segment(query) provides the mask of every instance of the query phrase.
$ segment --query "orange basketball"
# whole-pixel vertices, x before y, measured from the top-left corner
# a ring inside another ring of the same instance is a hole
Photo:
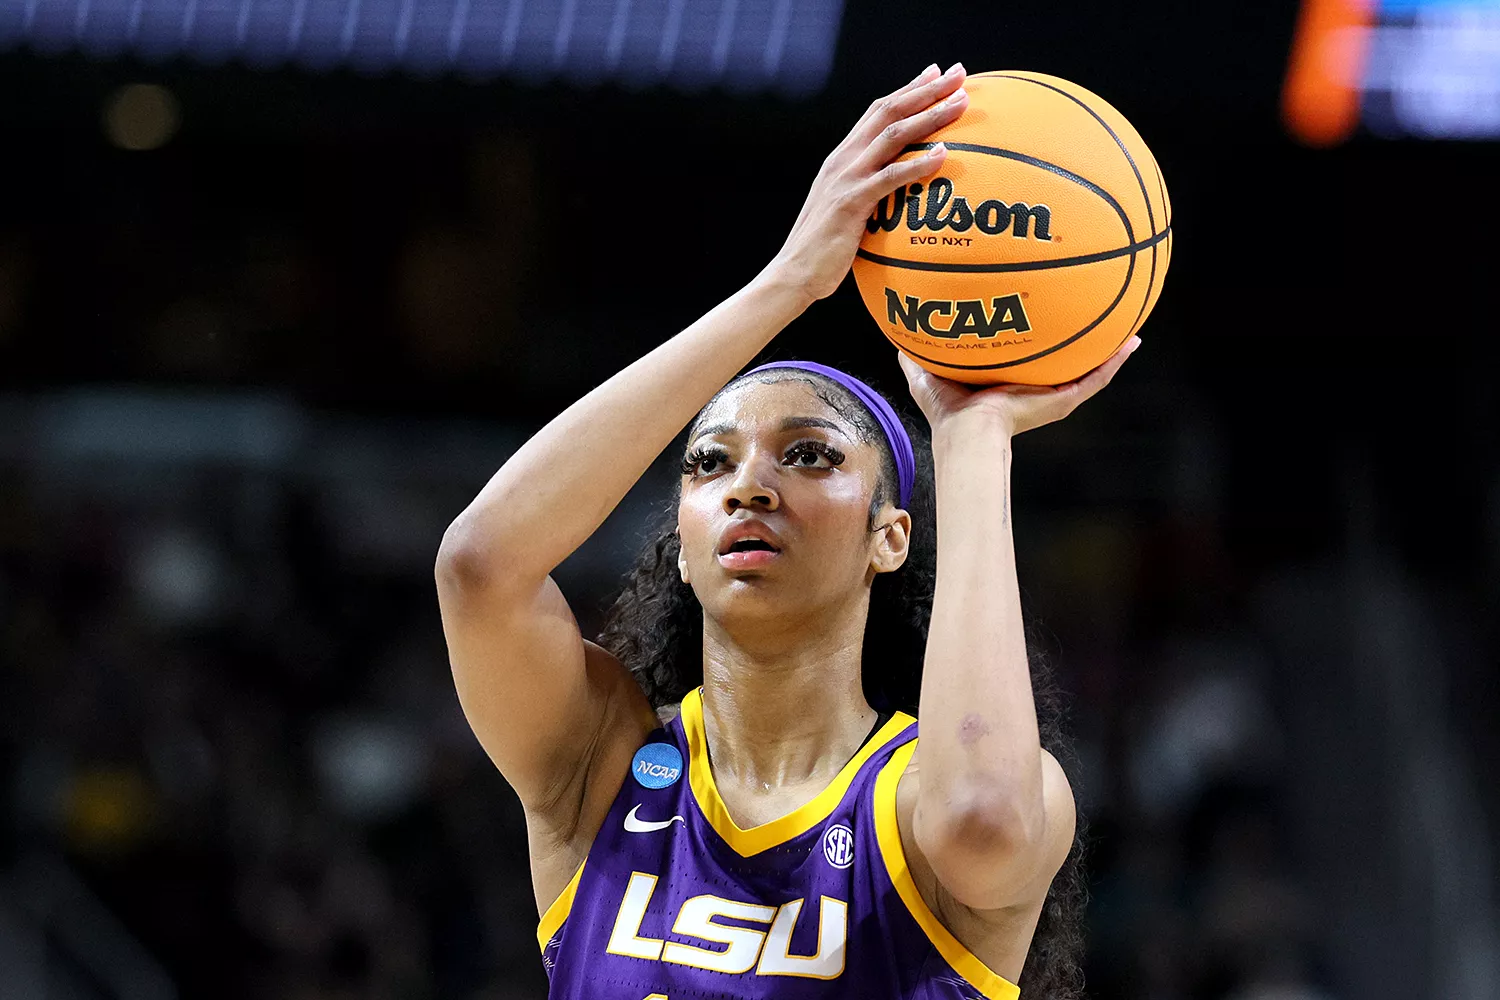
[[[938,174],[889,195],[870,218],[853,269],[863,300],[887,337],[926,369],[946,377],[970,383],[1062,384],[1098,366],[1142,326],[1160,292],[1171,255],[1171,209],[1161,172],[1140,135],[1116,109],[1083,87],[1055,77],[1018,70],[970,74],[965,83],[970,105],[959,119],[902,155],[918,155],[940,140],[950,152]]]

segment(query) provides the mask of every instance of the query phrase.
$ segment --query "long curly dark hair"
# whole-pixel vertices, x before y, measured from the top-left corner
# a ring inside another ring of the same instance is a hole
[[[678,569],[679,541],[675,533],[677,497],[673,498],[606,616],[598,641],[630,669],[655,709],[674,704],[703,682],[702,646],[703,611],[690,586],[682,582]],[[917,477],[908,511],[913,523],[907,559],[898,571],[879,575],[873,580],[863,645],[862,682],[866,699],[876,710],[917,712],[924,653],[933,600],[936,566],[935,498],[930,438],[916,422],[901,414],[917,458]],[[1082,1000],[1083,914],[1087,893],[1083,861],[1086,827],[1081,815],[1071,850],[1048,892],[1021,975],[1022,996],[1036,1000]],[[851,425],[863,441],[877,444],[887,459],[870,507],[870,530],[883,504],[896,496],[896,471],[882,432],[870,413],[845,387],[822,375],[797,369],[778,369],[742,376],[719,393],[747,382],[802,381]],[[1041,745],[1068,768],[1078,760],[1064,727],[1065,699],[1050,666],[1029,641],[1030,665]],[[690,441],[697,428],[697,420],[687,433]]]

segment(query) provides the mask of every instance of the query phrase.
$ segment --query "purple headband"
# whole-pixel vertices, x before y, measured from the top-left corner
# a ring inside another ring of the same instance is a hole
[[[749,375],[772,369],[798,369],[822,375],[833,380],[851,392],[865,407],[881,426],[894,459],[898,477],[899,506],[904,509],[909,504],[915,480],[915,458],[912,444],[903,424],[887,400],[863,381],[837,369],[814,362],[793,360],[773,362],[761,365],[744,374]]]

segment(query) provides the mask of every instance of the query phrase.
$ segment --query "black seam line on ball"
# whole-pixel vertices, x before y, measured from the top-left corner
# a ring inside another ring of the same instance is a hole
[[[1148,190],[1140,170],[1129,150],[1112,127],[1089,105],[1074,95],[1049,83],[1028,77],[1009,74],[998,74],[998,78],[1010,79],[1033,84],[1053,91],[1072,101],[1089,113],[1106,131],[1115,142],[1127,160],[1138,182],[1148,213],[1148,225],[1155,232],[1154,211],[1150,202]]]
[[[1138,332],[1147,317],[1147,308],[1151,303],[1152,296],[1158,292],[1156,284],[1158,274],[1157,257],[1161,247],[1152,247],[1152,266],[1146,294],[1136,319],[1130,330],[1132,336]],[[1165,272],[1163,269],[1161,273],[1163,281]],[[1171,241],[1166,241],[1169,248]]]
[[[1089,190],[1107,202],[1117,213],[1125,230],[1127,242],[1133,244],[1136,240],[1128,214],[1110,193],[1095,183],[1056,164],[1017,151],[977,144],[957,142],[944,142],[945,149],[966,152],[972,152],[1014,160],[1052,172]],[[910,144],[902,150],[902,154],[929,150],[937,144],[932,142]]]
[[[1109,317],[1119,305],[1132,283],[1136,266],[1136,255],[1132,252],[1122,287],[1106,310],[1099,316],[1078,332],[1051,346],[1026,357],[1010,361],[981,365],[961,365],[917,353],[911,346],[900,343],[883,324],[879,325],[883,334],[894,344],[914,357],[954,370],[992,370],[1012,367],[1040,359],[1066,347],[1086,335]]]
[[[863,249],[857,251],[858,257],[881,265],[914,270],[965,273],[1000,273],[1042,270],[1093,263],[1142,252],[1154,247],[1170,235],[1172,230],[1168,227],[1150,239],[1112,250],[1073,257],[1033,261],[993,264],[912,261],[875,254]]]
[[[1070,100],[1090,114],[1113,139],[1131,167],[1140,189],[1148,212],[1148,226],[1155,233],[1154,210],[1151,203],[1146,183],[1139,167],[1130,151],[1113,128],[1091,106],[1075,95],[1052,84],[1026,76],[1001,73],[997,77],[1036,85],[1055,92]],[[1132,332],[1140,326],[1145,317],[1146,309],[1150,303],[1155,284],[1158,259],[1157,247],[1152,246],[1151,276],[1148,281],[1147,291],[1132,327]],[[1160,179],[1159,165],[1156,171]]]
[[[1161,249],[1158,245],[1151,248],[1151,268],[1146,293],[1142,301],[1140,309],[1130,331],[1130,335],[1134,335],[1140,328],[1146,318],[1148,308],[1151,304],[1153,294],[1155,293],[1158,270],[1158,259]],[[1153,157],[1152,164],[1159,182],[1161,182],[1160,170]],[[1150,207],[1149,194],[1147,194],[1148,218],[1150,217]],[[1163,197],[1164,207],[1164,224],[1165,222],[1165,200]],[[1151,222],[1154,230],[1154,221]],[[1162,274],[1164,281],[1164,270]]]
[[[1164,225],[1171,226],[1171,215],[1164,186],[1164,178],[1158,163],[1155,162],[1153,157],[1153,165],[1155,169],[1158,182],[1159,190],[1163,203],[1164,209]]]
[[[1157,247],[1152,250],[1152,274],[1146,297],[1143,302],[1132,330],[1132,335],[1140,329],[1146,317],[1146,311],[1151,302],[1152,295],[1156,294],[1157,256],[1164,248]],[[1153,155],[1152,164],[1158,184],[1159,192],[1163,204],[1164,228],[1171,229],[1170,213],[1167,206],[1167,198],[1164,186],[1164,179],[1159,165]],[[1168,240],[1165,250],[1170,251],[1171,244]]]

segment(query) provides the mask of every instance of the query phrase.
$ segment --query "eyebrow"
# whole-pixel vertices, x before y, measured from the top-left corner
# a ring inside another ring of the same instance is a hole
[[[812,416],[792,416],[783,420],[779,428],[780,432],[811,428],[821,428],[835,431],[848,436],[847,428],[834,421],[824,418]],[[698,430],[694,436],[694,440],[702,437],[726,434],[738,430],[737,425],[730,423],[718,423]]]

